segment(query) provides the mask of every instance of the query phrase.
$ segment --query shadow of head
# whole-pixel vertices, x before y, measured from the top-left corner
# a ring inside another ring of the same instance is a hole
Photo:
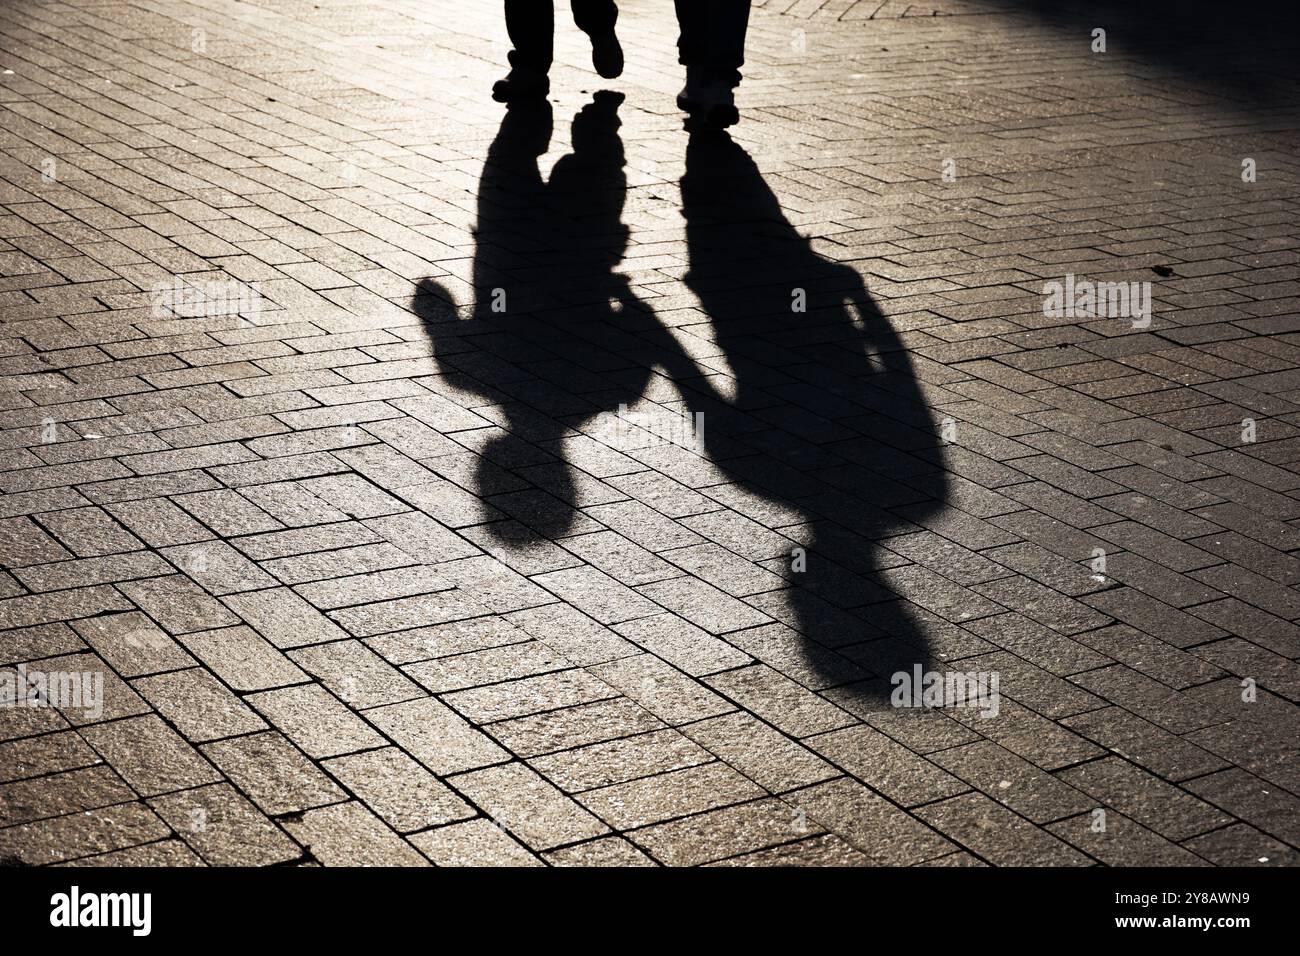
[[[791,548],[770,537],[755,558],[785,579],[786,589],[750,597],[751,602],[802,635],[812,682],[820,687],[849,684],[867,693],[888,692],[888,677],[927,660],[926,623],[915,605],[897,598],[910,588],[892,569],[907,562],[888,550],[889,537],[916,531],[944,508],[948,490],[939,426],[930,412],[905,345],[871,299],[859,271],[818,254],[810,241],[792,225],[753,159],[725,133],[697,132],[691,135],[681,189],[690,262],[684,279],[708,315],[727,370],[701,381],[707,455],[735,486],[723,499],[795,542]]]

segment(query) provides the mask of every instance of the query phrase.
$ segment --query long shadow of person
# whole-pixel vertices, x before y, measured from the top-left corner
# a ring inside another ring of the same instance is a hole
[[[910,530],[943,507],[949,486],[941,448],[943,436],[924,401],[906,348],[873,302],[857,271],[819,256],[791,224],[750,156],[725,133],[698,131],[691,135],[681,187],[690,265],[684,279],[711,320],[715,343],[723,350],[729,370],[693,381],[705,419],[704,442],[709,458],[754,502],[737,507],[776,516],[783,533],[803,547],[765,565],[784,574],[789,589],[768,594],[762,608],[804,636],[804,654],[820,686],[843,684],[862,676],[856,664],[878,678],[854,686],[872,699],[888,692],[890,675],[927,661],[926,624],[914,608],[880,583],[878,572],[903,560],[882,561],[880,539]]]
[[[485,160],[477,196],[476,250],[471,272],[475,303],[456,311],[453,296],[432,280],[421,281],[411,308],[424,319],[438,367],[450,387],[481,397],[474,410],[499,426],[485,431],[476,465],[475,490],[518,521],[489,523],[491,533],[513,544],[560,537],[574,528],[586,491],[565,460],[563,446],[601,413],[638,401],[652,373],[642,332],[653,320],[616,269],[626,249],[629,231],[621,220],[627,186],[618,114],[623,95],[601,91],[577,114],[572,125],[572,151],[556,162],[548,178],[541,176],[539,160],[549,147],[553,125],[549,102],[508,108]]]
[[[477,493],[517,520],[489,522],[488,531],[510,547],[559,538],[575,530],[588,485],[576,480],[563,450],[603,413],[642,400],[657,365],[671,377],[688,405],[704,413],[703,451],[729,485],[707,489],[728,507],[779,530],[803,550],[775,561],[770,541],[745,556],[785,575],[789,587],[749,599],[800,634],[819,688],[857,681],[863,670],[883,678],[925,659],[925,633],[915,614],[874,578],[881,565],[878,539],[906,530],[941,507],[947,492],[936,427],[921,396],[907,353],[854,271],[820,257],[794,229],[750,157],[723,133],[692,135],[681,187],[690,260],[684,282],[700,301],[727,364],[703,357],[707,375],[632,292],[616,268],[626,249],[629,230],[620,222],[627,189],[615,94],[598,93],[572,123],[572,149],[544,180],[538,164],[553,134],[549,104],[508,110],[486,157],[479,185],[472,304],[456,309],[453,296],[431,279],[422,281],[411,307],[423,318],[444,383],[491,426],[456,434],[478,452],[474,482]],[[887,683],[855,684],[869,694],[888,693]]]

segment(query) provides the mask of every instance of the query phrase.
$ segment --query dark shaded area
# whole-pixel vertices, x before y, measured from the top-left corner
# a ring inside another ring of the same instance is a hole
[[[691,405],[705,412],[708,457],[739,485],[801,515],[803,527],[786,532],[806,549],[806,569],[787,572],[794,617],[786,622],[823,647],[855,646],[850,656],[883,678],[924,658],[926,641],[910,610],[874,579],[881,555],[878,539],[907,530],[945,507],[949,475],[933,461],[940,460],[938,427],[922,397],[908,353],[852,268],[821,258],[792,226],[751,157],[725,134],[702,131],[691,135],[681,187],[690,265],[684,280],[699,299],[735,377],[733,396],[720,395],[709,378],[687,384],[704,395]],[[847,673],[834,656],[811,656],[827,683],[840,683]],[[806,312],[791,311],[797,289],[804,293]],[[770,615],[782,617],[780,605],[763,603]]]
[[[452,309],[450,296],[432,280],[422,282],[412,308],[424,319],[440,370],[461,401],[498,422],[481,448],[475,490],[516,521],[490,525],[500,541],[516,548],[583,530],[577,509],[600,500],[604,489],[562,459],[561,440],[591,427],[599,414],[634,404],[657,385],[658,368],[674,380],[691,412],[703,412],[706,457],[731,484],[721,489],[726,505],[764,525],[781,527],[804,553],[755,528],[755,553],[746,555],[789,581],[789,591],[752,600],[804,636],[819,688],[889,674],[926,659],[923,629],[905,604],[876,580],[882,537],[908,530],[943,508],[947,487],[937,424],[925,406],[909,357],[854,270],[819,257],[791,224],[750,156],[724,133],[692,134],[681,184],[689,259],[684,281],[706,312],[728,373],[715,355],[693,360],[614,270],[625,252],[629,232],[620,220],[626,192],[615,95],[601,93],[573,120],[573,148],[543,180],[537,164],[552,134],[550,106],[508,109],[488,155],[479,188],[473,307]],[[827,649],[844,649],[865,671]]]
[[[1085,50],[1093,28],[1100,27],[1107,30],[1108,52],[1137,56],[1154,66],[1175,70],[1208,90],[1230,97],[1237,108],[1248,110],[1294,99],[1300,91],[1300,5],[1290,0],[1273,0],[1236,4],[1215,0],[1018,0],[1022,7],[1040,16],[1045,21],[1078,32]]]
[[[578,517],[571,506],[584,500],[571,468],[561,458],[560,441],[587,426],[598,413],[638,401],[653,372],[652,342],[667,335],[630,292],[626,278],[613,272],[628,244],[628,228],[620,221],[627,190],[617,112],[623,95],[601,92],[572,120],[572,152],[558,161],[544,180],[537,163],[549,146],[553,121],[549,102],[509,107],[490,147],[479,185],[475,256],[471,280],[477,296],[466,317],[458,318],[446,305],[454,299],[431,280],[422,281],[412,306],[426,323],[440,370],[453,387],[478,396],[500,426],[479,451],[477,491],[539,538],[552,539],[571,532]],[[519,528],[492,524],[493,531],[519,543]]]

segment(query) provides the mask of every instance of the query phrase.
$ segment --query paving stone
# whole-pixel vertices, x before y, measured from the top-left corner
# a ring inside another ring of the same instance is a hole
[[[1226,766],[1222,759],[1186,740],[1122,708],[1113,706],[1066,719],[1064,724],[1100,745],[1153,771],[1159,776],[1175,781],[1186,780]]]
[[[1205,860],[1116,812],[1110,811],[1104,817],[1104,830],[1100,829],[1099,818],[1089,813],[1051,824],[1047,827],[1052,833],[1105,864],[1111,866],[1133,866],[1144,860],[1155,866],[1207,866]]]
[[[482,723],[509,719],[556,708],[592,702],[616,696],[617,690],[586,670],[571,667],[566,670],[458,691],[444,695],[449,705],[472,721]]]
[[[23,714],[53,714],[55,710],[72,725],[82,727],[147,713],[149,708],[127,683],[94,654],[77,654],[46,659],[28,669],[28,682],[32,680],[32,671],[42,674],[62,688],[65,677],[70,683],[71,700],[66,703],[52,701],[53,706],[36,708],[0,708],[0,721],[10,714],[20,720]],[[81,687],[81,698],[77,699],[77,686]]]
[[[681,729],[682,733],[721,758],[757,783],[774,793],[779,793],[829,778],[837,773],[833,767],[810,750],[747,713],[737,712],[685,725]]]
[[[109,852],[158,840],[171,835],[168,826],[142,803],[122,803],[112,806],[33,822],[0,830],[0,856],[29,865],[42,865]]]
[[[707,865],[712,866],[828,866],[836,867],[869,865],[869,859],[844,840],[834,835],[823,835],[793,843],[781,845],[721,860]]]
[[[56,865],[68,867],[108,867],[112,866],[131,867],[198,867],[204,865],[203,861],[179,839],[164,839],[158,841],[102,854],[89,856]]]
[[[556,654],[540,641],[530,641],[408,665],[402,670],[430,692],[435,694],[520,678],[567,668],[570,662]]]
[[[615,630],[638,646],[663,659],[675,667],[694,677],[698,677],[750,663],[752,659],[748,654],[723,640],[716,638],[690,622],[672,614],[660,614],[616,625]]]
[[[1184,783],[1184,787],[1208,802],[1255,826],[1262,831],[1291,845],[1296,843],[1297,816],[1296,811],[1297,797],[1270,785],[1251,774],[1238,769],[1229,769]]]
[[[789,795],[787,801],[855,848],[873,865],[910,865],[944,855],[952,849],[951,843],[913,817],[894,806],[857,781],[841,778],[803,789]]]
[[[98,654],[111,664],[118,673],[128,678],[185,668],[195,663],[192,657],[174,640],[159,629],[141,613],[98,616],[75,623],[74,628]]]
[[[816,835],[824,829],[788,804],[773,797],[695,815],[649,827],[626,834],[633,843],[643,848],[655,859],[667,865],[698,865],[786,843],[803,836]]]
[[[917,809],[917,815],[956,843],[967,847],[979,856],[995,865],[1052,866],[1071,866],[1088,865],[1090,860],[1050,834],[1000,806],[982,794],[968,793]]]
[[[716,761],[583,792],[576,797],[580,803],[616,829],[623,830],[659,822],[676,817],[697,813],[766,795],[766,791],[725,764]]]
[[[483,817],[411,835],[410,842],[438,866],[540,866],[544,864],[502,828]]]
[[[196,667],[134,680],[131,686],[187,739],[193,742],[202,742],[245,734],[266,729],[266,723],[242,700],[234,694],[209,671]]]
[[[383,746],[385,739],[360,717],[319,684],[306,684],[248,695],[243,699],[310,757],[318,760]],[[265,726],[259,719],[258,725]]]
[[[238,866],[272,865],[298,859],[302,850],[283,831],[228,785],[218,784],[152,799],[149,804],[195,852],[211,865]]]
[[[274,588],[242,594],[225,596],[224,604],[277,647],[283,649],[341,639],[347,636],[344,632],[291,590],[284,588]]]
[[[430,696],[404,702],[373,708],[366,712],[366,718],[387,736],[434,773],[440,776],[509,760],[509,753],[442,703]]]
[[[399,832],[405,833],[443,824],[473,816],[475,811],[417,762],[394,746],[327,760],[324,767],[372,810]]]
[[[603,837],[594,840],[544,853],[544,858],[553,866],[597,867],[654,866],[654,862],[625,840],[618,837]]]
[[[506,621],[532,635],[572,663],[582,666],[604,663],[636,654],[637,649],[634,644],[619,637],[615,630],[602,625],[572,606],[561,604],[549,604],[545,606],[516,611],[506,615]]]
[[[392,664],[401,665],[455,654],[525,642],[530,640],[528,632],[497,616],[485,616],[477,618],[410,630],[369,638],[364,642]]]
[[[1228,818],[1184,791],[1117,757],[1108,757],[1060,771],[1057,777],[1088,794],[1101,804],[1113,808],[1132,820],[1177,843],[1228,823]]]
[[[353,801],[307,811],[299,821],[287,820],[284,826],[313,858],[327,866],[420,866],[428,864],[413,847],[390,830],[361,804]]]
[[[779,729],[797,738],[846,726],[856,722],[849,714],[776,671],[763,665],[752,666],[728,672],[709,679],[709,685],[738,702]]]
[[[205,755],[224,772],[229,780],[249,797],[268,816],[294,813],[347,799],[345,793],[340,789],[282,736],[272,731],[207,744],[202,748]]]
[[[253,691],[309,681],[310,677],[281,652],[246,626],[197,632],[181,635],[181,642],[197,658],[212,669],[214,673],[237,692]]]
[[[48,817],[80,812],[129,801],[135,798],[134,792],[112,768],[102,766],[70,770],[34,780],[23,780],[0,785],[0,795],[3,799],[3,808],[0,812],[0,828],[13,826]]]
[[[906,806],[914,806],[963,792],[968,786],[938,766],[915,754],[869,727],[859,725],[812,737],[806,742],[815,751],[885,796]]]
[[[625,696],[595,702],[498,722],[491,725],[492,734],[512,751],[526,758],[663,728],[664,723],[647,710]]]
[[[534,850],[544,850],[606,833],[609,829],[595,817],[522,764],[512,763],[455,776],[449,779],[453,786],[483,808],[491,819]]]
[[[89,744],[142,795],[149,796],[220,780],[220,775],[193,747],[155,716],[148,715],[85,728],[81,732]]]
[[[954,748],[930,755],[930,760],[977,789],[985,795],[1036,823],[1044,824],[1091,808],[1092,802],[1084,793],[1060,782],[1070,779],[1063,774],[1055,779],[995,744],[985,741]]]
[[[597,743],[530,759],[529,765],[565,791],[571,793],[643,778],[659,779],[654,775],[710,762],[715,756],[676,730],[661,730]]]
[[[734,709],[724,699],[657,658],[643,654],[590,668],[591,673],[612,688],[620,691],[651,714],[672,726],[724,713]]]
[[[85,767],[100,763],[101,759],[75,731],[63,731],[41,737],[10,741],[0,744],[0,782],[5,783],[39,777],[52,773]]]
[[[342,640],[288,651],[288,657],[312,675],[349,706],[359,708],[372,707],[414,699],[423,695],[419,687],[358,640]]]
[[[1186,848],[1216,865],[1223,866],[1293,866],[1300,861],[1300,856],[1295,849],[1269,837],[1244,823],[1238,823],[1186,841]]]

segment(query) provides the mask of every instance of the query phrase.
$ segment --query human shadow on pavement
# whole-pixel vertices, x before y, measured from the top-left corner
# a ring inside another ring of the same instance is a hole
[[[638,456],[594,427],[608,413],[648,401],[682,420],[678,391],[688,412],[702,413],[703,428],[689,449],[663,449],[699,493],[756,522],[716,537],[782,579],[735,592],[803,637],[793,637],[808,664],[801,679],[817,689],[851,683],[873,697],[888,693],[888,676],[927,659],[925,626],[912,608],[877,579],[882,567],[907,563],[881,549],[879,539],[913,529],[943,507],[947,489],[938,427],[929,414],[904,346],[872,301],[858,272],[820,257],[790,223],[751,158],[724,133],[692,134],[681,185],[689,267],[682,280],[706,315],[691,315],[689,296],[667,300],[682,334],[674,337],[615,270],[627,249],[628,229],[622,222],[626,185],[616,94],[598,93],[573,121],[572,148],[544,179],[539,166],[553,133],[550,106],[508,109],[486,158],[479,185],[472,304],[463,306],[433,279],[421,281],[411,307],[423,319],[441,377],[437,389],[486,420],[484,428],[460,430],[456,437],[477,452],[472,483],[477,494],[514,521],[492,521],[484,527],[505,547],[519,549],[599,527],[577,509],[624,497],[595,479],[608,446]],[[806,311],[792,309],[796,294],[805,297]],[[653,447],[640,461],[658,464]]]
[[[884,680],[863,685],[874,697],[889,691],[889,676],[929,660],[925,625],[914,606],[898,599],[877,577],[881,569],[908,563],[882,548],[880,540],[918,527],[944,508],[950,485],[944,468],[941,430],[925,401],[908,352],[854,269],[819,256],[792,225],[751,157],[726,134],[702,130],[691,134],[681,188],[689,256],[685,281],[711,320],[714,340],[724,355],[729,372],[688,383],[703,394],[693,406],[705,411],[705,443],[710,460],[746,493],[733,506],[764,524],[777,523],[804,551],[771,556],[765,566],[780,572],[790,584],[788,592],[750,599],[804,636],[806,658],[824,687],[863,677],[859,667]]]
[[[602,90],[577,115],[572,122],[571,148],[544,179],[539,166],[554,131],[551,107],[546,101],[510,106],[488,151],[478,187],[475,255],[472,266],[473,305],[455,309],[453,295],[431,279],[421,281],[411,307],[423,319],[444,384],[464,394],[455,399],[499,426],[483,430],[474,483],[478,494],[517,521],[489,523],[488,530],[504,542],[519,546],[572,533],[581,518],[574,508],[593,503],[588,488],[564,459],[563,443],[578,436],[599,414],[637,403],[652,376],[654,343],[667,335],[631,291],[626,277],[614,271],[627,247],[629,230],[621,221],[627,187],[618,111],[623,95]],[[684,374],[692,373],[680,360],[671,364]]]

